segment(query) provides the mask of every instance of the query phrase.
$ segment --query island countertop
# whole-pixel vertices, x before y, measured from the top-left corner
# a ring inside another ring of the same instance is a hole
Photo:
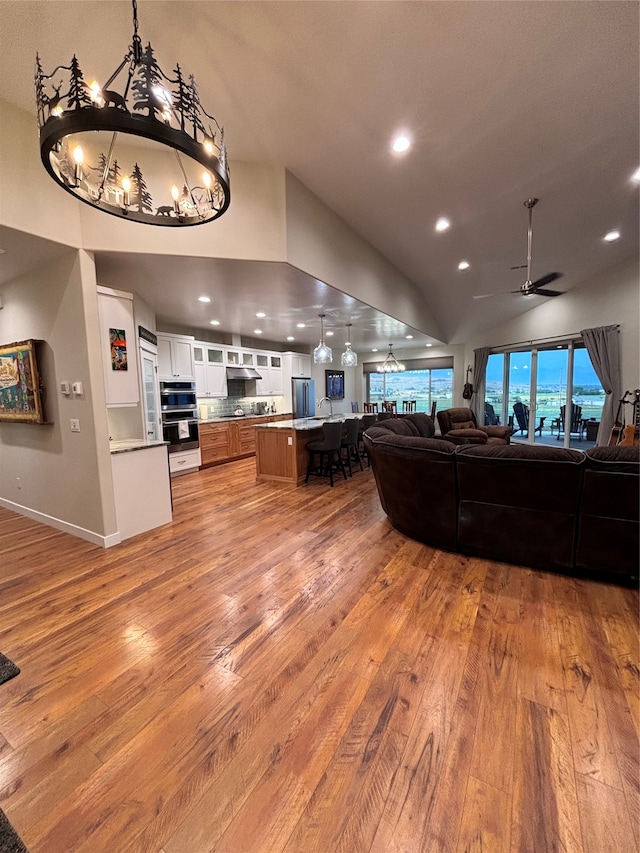
[[[273,429],[285,429],[299,431],[312,431],[322,427],[323,423],[328,422],[344,422],[347,418],[359,416],[355,413],[350,415],[346,414],[337,414],[332,416],[320,417],[313,417],[283,420],[274,423],[256,424],[256,428],[260,429],[264,428]]]

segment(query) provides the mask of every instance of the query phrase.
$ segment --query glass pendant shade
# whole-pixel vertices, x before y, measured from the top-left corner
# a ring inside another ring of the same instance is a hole
[[[324,341],[324,336],[323,321],[325,314],[319,315],[321,322],[321,333],[319,345],[314,349],[313,353],[314,363],[332,363],[333,357],[331,348],[326,345]]]
[[[341,355],[341,365],[344,367],[350,367],[357,366],[358,362],[357,353],[354,352],[351,347],[350,334],[350,330],[351,324],[347,324],[348,335],[348,339],[345,345],[345,350]]]

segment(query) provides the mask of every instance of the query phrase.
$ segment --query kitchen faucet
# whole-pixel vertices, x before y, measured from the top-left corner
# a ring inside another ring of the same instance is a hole
[[[327,396],[325,396],[318,401],[318,407],[325,401],[329,402],[330,410],[330,417],[333,417],[332,400]]]

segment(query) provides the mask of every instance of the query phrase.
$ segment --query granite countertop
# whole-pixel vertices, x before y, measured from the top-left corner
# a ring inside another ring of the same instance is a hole
[[[358,417],[358,413],[350,414],[338,414],[331,416],[326,416],[292,419],[258,425],[255,426],[261,428],[280,429],[293,429],[299,431],[308,431],[318,429],[325,422],[343,422],[350,417]]]
[[[124,439],[120,440],[110,440],[109,445],[111,454],[121,453],[141,450],[153,447],[168,446],[168,442],[161,440],[152,441],[144,439]]]
[[[241,421],[249,419],[264,419],[276,416],[281,413],[268,413],[262,414],[246,413],[242,416],[229,415],[215,416],[205,419],[199,418],[199,423],[203,424],[210,423],[215,423],[231,421]]]

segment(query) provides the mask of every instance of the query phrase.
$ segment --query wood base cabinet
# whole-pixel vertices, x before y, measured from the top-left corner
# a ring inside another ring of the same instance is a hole
[[[246,418],[236,421],[226,421],[200,424],[200,439],[201,463],[202,467],[220,464],[237,459],[255,455],[256,449],[255,426],[270,422],[289,419],[291,414],[275,415],[268,418]]]

